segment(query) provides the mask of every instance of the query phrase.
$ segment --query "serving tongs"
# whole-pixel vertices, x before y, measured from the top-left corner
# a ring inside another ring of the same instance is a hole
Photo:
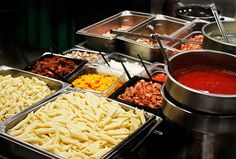
[[[153,37],[156,35],[152,34],[143,34],[130,32],[122,31],[114,30],[110,30],[110,34],[111,33],[118,35],[127,35],[134,36],[142,38],[152,39],[153,41]],[[194,40],[185,39],[172,37],[166,36],[165,36],[158,34],[159,39],[161,40],[170,41],[174,41],[182,43],[187,43],[198,44],[202,44],[202,42]]]

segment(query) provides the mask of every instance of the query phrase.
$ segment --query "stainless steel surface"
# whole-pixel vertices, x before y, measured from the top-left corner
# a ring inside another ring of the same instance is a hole
[[[178,38],[174,37],[165,36],[161,35],[158,35],[158,36],[160,40],[169,41],[173,41],[182,43],[186,43],[201,44],[201,42],[193,40],[185,39]],[[112,30],[111,33],[114,33],[118,35],[126,35],[135,36],[141,38],[153,39],[153,34],[148,34],[150,35],[146,34],[135,33],[124,31],[122,31]]]
[[[202,34],[201,31],[202,27],[207,24],[209,23],[209,22],[202,20],[195,20],[193,21],[184,29],[176,35],[176,37],[184,39],[187,38],[193,34],[197,33]],[[176,49],[174,50],[167,51],[168,57],[170,58],[175,55],[183,51],[180,50],[181,43],[177,43],[179,42],[172,44],[169,45],[171,49],[172,48]]]
[[[150,24],[154,26],[155,27],[155,31],[159,34],[167,35],[171,37],[176,37],[176,33],[177,34],[187,26],[190,22],[175,18],[159,14],[155,16],[155,18],[134,28],[128,32],[144,34],[148,34],[148,29],[147,31],[146,26]],[[145,60],[153,62],[157,62],[155,61],[162,62],[163,58],[161,54],[159,46],[145,44],[141,42],[136,42],[137,38],[133,36],[118,36],[117,39],[121,40],[124,45],[125,52],[130,55],[137,58],[137,54],[141,54],[139,55]],[[165,44],[174,43],[169,41],[167,42],[166,40]],[[164,45],[164,48],[169,49],[168,45]],[[171,48],[169,48],[173,50],[175,49]]]
[[[108,63],[111,59],[112,60],[120,61],[127,62],[125,61],[133,63],[135,62],[139,62],[137,63],[141,64],[140,60],[138,58],[134,57],[124,54],[116,52],[112,52],[114,53],[107,54],[104,56],[108,61]],[[149,66],[153,63],[147,61],[144,61],[145,65]],[[104,61],[100,60],[97,62],[100,63],[104,64]]]
[[[172,152],[174,157],[171,158],[184,159],[233,159],[236,154],[235,150],[236,148],[236,130],[234,125],[236,119],[236,115],[232,116],[218,116],[191,111],[186,110],[184,106],[178,104],[172,101],[171,97],[168,94],[165,89],[165,86],[163,86],[161,92],[164,99],[163,104],[163,113],[168,120],[168,125],[166,128],[169,133],[166,139],[168,138],[173,139],[168,143],[174,144],[173,148],[177,151]]]
[[[149,73],[150,71],[151,76],[155,75],[157,73],[165,73],[164,66],[164,64],[162,63],[156,62],[152,64],[148,69]],[[144,71],[142,71],[139,75],[143,77],[147,77],[147,73]]]
[[[225,29],[228,38],[232,35],[231,43],[227,43],[222,41],[222,40],[217,39],[216,37],[219,36],[221,37],[221,33],[220,33],[216,23],[214,22],[207,24],[202,28],[202,32],[204,36],[203,44],[203,48],[208,49],[217,50],[227,52],[232,54],[236,54],[236,44],[233,40],[235,41],[236,37],[232,37],[236,35],[236,31],[235,27],[236,25],[236,21],[230,21],[226,22],[223,22],[223,25]]]
[[[195,20],[191,22],[190,21],[189,25],[186,26],[184,30],[183,28],[180,33],[179,31],[176,36],[176,37],[181,38],[187,38],[185,37],[193,32],[197,31],[201,32],[202,31],[202,27],[207,24],[209,23],[209,22],[202,20]],[[174,44],[170,45],[171,46]]]
[[[210,7],[213,14],[218,27],[225,42],[230,43],[228,38],[227,38],[225,30],[223,25],[220,19],[216,8],[214,3],[210,4]]]
[[[40,154],[44,157],[62,159],[62,157],[49,152],[39,148],[39,147],[33,145],[20,140],[15,138],[8,134],[7,135],[7,131],[15,126],[26,117],[29,113],[37,111],[39,109],[47,104],[47,103],[52,102],[62,95],[66,93],[72,92],[74,91],[81,92],[85,92],[73,89],[67,89],[67,90],[58,94],[54,97],[47,101],[21,114],[7,122],[1,127],[0,133],[0,137],[2,137],[9,141],[9,143],[13,142],[19,145],[24,148],[29,149],[36,152]],[[111,150],[105,154],[102,158],[110,158],[110,156],[113,156],[117,154],[120,150],[125,148],[128,144],[131,144],[131,142],[139,143],[139,141],[135,141],[136,137],[150,129],[160,124],[162,120],[162,118],[154,115],[145,111],[144,110],[144,114],[146,118],[146,122],[131,134],[117,145]],[[121,106],[123,109],[128,110],[134,110],[135,108],[130,106],[123,103],[118,102]],[[113,100],[106,98],[107,100],[117,102]],[[105,97],[101,97],[99,98],[103,98]]]
[[[138,74],[144,70],[144,69],[140,60],[137,58],[131,56],[116,52],[112,52],[114,53],[107,54],[104,56],[106,60],[110,63],[111,67],[112,68],[116,70],[122,71],[123,72],[124,70],[119,63],[123,62],[129,72],[130,75],[133,76]],[[143,60],[145,66],[149,68],[149,67],[153,64],[147,61]],[[107,66],[104,60],[99,60],[98,63],[100,65],[105,65]]]
[[[224,115],[218,115],[202,113],[200,112],[187,110],[185,106],[182,105],[175,102],[170,96],[167,91],[165,87],[165,85],[163,85],[161,92],[162,95],[164,99],[163,104],[163,113],[167,118],[173,122],[177,123],[187,128],[197,132],[206,133],[222,134],[227,133],[235,133],[236,131],[236,127],[234,126],[236,121],[236,115]]]
[[[202,32],[200,31],[194,31],[190,33],[183,38],[186,39],[190,39],[190,38],[195,36],[198,35],[202,35]],[[177,43],[179,42],[176,43],[170,47],[172,47],[175,48],[179,50],[181,49],[181,43]],[[202,44],[202,43],[201,42],[201,44]]]
[[[118,89],[117,85],[121,85],[119,84],[124,83],[129,79],[127,79],[123,70],[119,70],[108,67],[104,65],[92,64],[86,64],[83,68],[72,75],[68,80],[69,83],[72,83],[74,80],[83,75],[90,74],[94,74],[92,73],[99,74],[103,74],[117,77],[117,80],[106,89],[102,91],[89,90],[89,89],[85,91],[89,91],[107,97],[117,89]],[[80,89],[79,87],[78,89]]]
[[[84,35],[88,44],[89,48],[101,51],[110,52],[115,51],[119,45],[117,42],[115,37],[110,37],[103,36],[103,34],[108,32],[112,29],[115,29],[120,28],[123,26],[131,26],[129,30],[138,25],[148,20],[153,19],[154,15],[146,13],[130,11],[122,11],[122,12],[107,18],[101,21],[84,28],[77,31],[76,33],[80,35]]]
[[[0,66],[0,75],[6,76],[7,75],[11,75],[13,77],[20,77],[18,76],[28,77],[30,78],[35,77],[40,80],[45,82],[47,85],[51,90],[55,90],[55,92],[47,97],[43,99],[32,105],[28,105],[30,106],[24,110],[23,111],[23,112],[49,99],[58,93],[62,91],[67,88],[70,84],[57,80],[43,76],[32,73],[15,68],[6,66]],[[9,120],[11,120],[11,118],[17,115],[17,114],[7,119],[1,123],[0,121],[0,125]],[[18,114],[22,112],[22,111],[18,113]]]
[[[70,70],[67,74],[62,75],[62,76],[55,72],[55,70],[52,70],[51,66],[50,69],[54,76],[51,78],[62,80],[64,82],[68,82],[67,79],[72,75],[83,67],[87,62],[87,61],[76,58],[70,57],[68,57],[62,54],[57,54],[49,52],[44,52],[43,55],[39,57],[35,60],[30,63],[30,64],[23,68],[23,70],[31,72],[32,70],[36,70],[39,69],[40,71],[36,71],[41,73],[41,70],[40,69],[36,67],[37,68],[33,67],[37,64],[38,61],[44,61],[45,58],[58,57],[59,57],[72,61],[76,64],[74,68]],[[64,66],[58,62],[57,61],[57,65],[61,65],[62,68]],[[52,77],[48,74],[46,74],[45,77]],[[48,65],[47,63],[44,63],[43,66]],[[63,71],[60,72],[63,73]],[[59,70],[58,67],[57,69]],[[36,74],[38,74],[37,72]],[[40,73],[39,75],[41,75]],[[58,74],[58,78],[57,76]]]
[[[164,61],[172,75],[175,77],[172,67],[170,64],[169,58],[168,58],[167,54],[164,49],[162,43],[159,38],[159,36],[155,31],[154,27],[151,25],[147,25],[146,28],[153,33],[154,37],[158,43],[160,48],[160,50],[164,58]]]
[[[166,88],[167,91],[173,99],[174,99],[191,110],[195,110],[215,114],[236,114],[236,110],[235,106],[236,100],[236,95],[226,95],[206,93],[188,87],[182,84],[175,79],[169,71],[167,67],[165,67],[165,71],[167,75]],[[227,53],[211,50],[196,50],[192,51],[187,51],[177,55],[173,56],[170,60],[171,66],[172,64],[173,71],[183,68],[187,68],[190,66],[198,65],[215,66],[219,67],[223,69],[229,69],[236,72],[236,56]]]
[[[66,55],[74,51],[85,52],[86,52],[90,54],[98,54],[99,56],[99,52],[97,51],[91,50],[84,48],[72,48],[68,50],[62,52],[63,55]],[[96,62],[100,60],[99,59],[97,60],[92,62],[96,63],[98,63]],[[101,53],[105,55],[107,53],[102,52]]]

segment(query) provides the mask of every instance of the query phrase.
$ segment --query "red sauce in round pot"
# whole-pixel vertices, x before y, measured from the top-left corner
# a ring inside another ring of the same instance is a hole
[[[191,88],[201,91],[206,91],[207,93],[218,94],[236,94],[236,72],[216,67],[212,67],[206,66],[202,67],[196,66],[187,69],[176,71],[176,79],[181,83]]]

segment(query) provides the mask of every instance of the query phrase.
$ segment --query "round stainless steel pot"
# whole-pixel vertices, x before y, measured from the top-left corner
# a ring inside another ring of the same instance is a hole
[[[181,159],[224,159],[231,159],[235,158],[236,154],[236,130],[235,125],[236,119],[236,115],[229,116],[215,115],[193,111],[189,111],[184,108],[184,106],[174,102],[168,94],[163,84],[161,93],[164,98],[162,106],[163,112],[167,119],[164,124],[168,124],[166,127],[167,132],[164,134],[169,134],[166,138],[165,142],[169,143],[176,151],[172,151],[174,158]],[[170,145],[168,145],[167,149],[170,149]]]
[[[222,22],[223,25],[225,29],[227,36],[231,42],[232,43],[227,43],[221,40],[216,38],[218,35],[218,37],[222,37],[220,32],[217,26],[216,22],[209,23],[203,26],[202,29],[202,33],[204,37],[203,44],[203,48],[227,52],[232,54],[236,54],[236,21],[228,21],[226,22]],[[233,44],[232,42],[233,38],[235,42]]]
[[[232,133],[236,133],[236,129],[235,125],[236,119],[236,115],[216,115],[212,114],[202,113],[195,111],[190,111],[180,104],[175,102],[170,96],[166,90],[165,85],[163,85],[161,92],[162,95],[164,99],[163,102],[162,107],[163,113],[169,120],[182,126],[188,129],[192,130],[196,132],[203,133],[223,134]]]
[[[184,106],[189,110],[194,110],[208,113],[226,115],[232,114],[236,114],[236,94],[230,95],[219,94],[215,94],[207,93],[190,88],[182,84],[175,79],[173,74],[170,74],[170,72],[167,66],[165,66],[165,71],[167,75],[167,79],[165,88],[172,98],[179,103]],[[185,68],[185,69],[191,66],[197,65],[216,66],[224,69],[229,70],[236,72],[236,56],[228,53],[211,50],[195,50],[193,51],[187,51],[176,55],[170,58],[170,63],[173,70],[173,73],[177,70]]]

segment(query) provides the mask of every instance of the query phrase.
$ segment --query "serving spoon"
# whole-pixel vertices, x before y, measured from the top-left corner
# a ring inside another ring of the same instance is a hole
[[[216,21],[218,27],[223,38],[225,42],[230,43],[230,42],[227,36],[223,25],[221,21],[220,20],[216,7],[214,3],[210,4],[209,7],[210,7]]]
[[[147,25],[146,27],[149,31],[153,33],[154,36],[153,37],[158,43],[160,47],[161,52],[164,58],[165,64],[166,64],[168,68],[170,73],[171,73],[174,78],[175,78],[175,75],[172,68],[168,57],[165,51],[161,41],[158,34],[156,33],[154,27],[151,25]]]

